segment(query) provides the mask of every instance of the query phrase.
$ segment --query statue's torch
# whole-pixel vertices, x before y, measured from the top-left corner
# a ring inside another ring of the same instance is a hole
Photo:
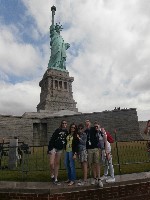
[[[53,5],[51,8],[52,14],[52,26],[54,26],[54,17],[56,9],[57,8]]]

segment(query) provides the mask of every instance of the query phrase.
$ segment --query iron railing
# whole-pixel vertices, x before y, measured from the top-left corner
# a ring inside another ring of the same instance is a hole
[[[7,174],[13,172],[11,171],[18,172],[23,179],[30,171],[30,173],[38,171],[44,172],[45,171],[49,172],[49,160],[47,152],[47,146],[31,146],[19,144],[18,149],[20,150],[20,154],[18,150],[18,157],[16,161],[16,165],[13,169],[9,169],[8,160],[9,162],[9,154],[10,148],[16,148],[16,147],[9,147],[9,143],[4,143],[0,145],[0,171],[1,175]],[[134,172],[133,167],[137,168],[137,164],[142,166],[141,167],[140,171],[144,171],[150,169],[150,152],[148,152],[147,145],[147,141],[132,141],[130,142],[113,142],[115,143],[111,144],[112,148],[113,163],[118,174],[126,173],[126,171],[124,171],[126,165],[127,167],[128,165],[128,169],[129,170],[125,169],[130,172],[130,167],[132,170],[132,172]],[[65,169],[64,160],[64,152],[61,159],[60,166],[60,170],[64,170]],[[76,168],[80,170],[80,166],[77,160],[76,164]],[[3,176],[0,177],[3,179]]]

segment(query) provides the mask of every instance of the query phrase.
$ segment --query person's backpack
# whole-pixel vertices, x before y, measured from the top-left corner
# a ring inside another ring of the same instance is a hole
[[[106,131],[107,137],[107,141],[110,143],[114,143],[114,139],[110,133]]]

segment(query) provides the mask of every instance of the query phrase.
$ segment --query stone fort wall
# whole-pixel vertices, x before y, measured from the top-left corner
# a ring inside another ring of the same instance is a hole
[[[33,121],[36,121],[32,119],[27,119],[20,116],[16,116],[0,115],[0,143],[3,138],[6,140],[16,137],[17,137],[23,141],[28,141],[32,139],[33,139]],[[39,120],[35,120],[38,121],[39,124]]]
[[[108,111],[89,113],[82,113],[73,115],[59,116],[48,116],[48,114],[43,115],[39,113],[34,113],[34,116],[30,115],[26,116],[24,115],[20,117],[16,116],[8,116],[0,115],[0,140],[3,138],[7,139],[12,138],[15,136],[19,138],[20,141],[24,141],[31,145],[36,145],[43,144],[47,145],[50,138],[55,129],[59,127],[61,121],[65,119],[68,123],[68,127],[73,121],[77,124],[82,123],[88,118],[93,124],[95,120],[99,122],[105,129],[110,131],[115,138],[114,131],[116,128],[117,132],[117,140],[119,141],[142,140],[141,130],[140,129],[145,126],[145,122],[139,124],[137,114],[136,108],[132,108],[128,109],[125,109]]]

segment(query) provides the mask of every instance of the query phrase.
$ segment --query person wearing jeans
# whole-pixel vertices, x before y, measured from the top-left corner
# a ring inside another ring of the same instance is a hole
[[[106,180],[107,183],[110,183],[115,182],[114,169],[112,162],[112,156],[110,151],[107,155],[107,157],[104,151],[103,153],[102,151],[103,155],[102,158],[103,156],[104,170],[104,174],[101,178],[101,180]],[[110,171],[110,176],[111,176],[108,180],[108,171]]]
[[[65,160],[65,164],[67,171],[68,176],[68,180],[65,182],[69,184],[67,185],[70,186],[74,184],[75,182],[76,176],[75,165],[75,161],[73,157],[74,155],[74,153],[72,149],[72,146],[77,134],[77,127],[73,122],[70,126],[69,131],[69,133],[66,138],[66,147]]]
[[[79,141],[78,146],[78,157],[80,164],[81,162],[81,167],[83,174],[83,181],[79,181],[78,184],[80,186],[86,185],[87,183],[87,163],[88,165],[87,160],[87,153],[86,146],[87,136],[85,132],[84,131],[84,126],[83,124],[79,124],[78,127],[78,132],[77,137]]]

